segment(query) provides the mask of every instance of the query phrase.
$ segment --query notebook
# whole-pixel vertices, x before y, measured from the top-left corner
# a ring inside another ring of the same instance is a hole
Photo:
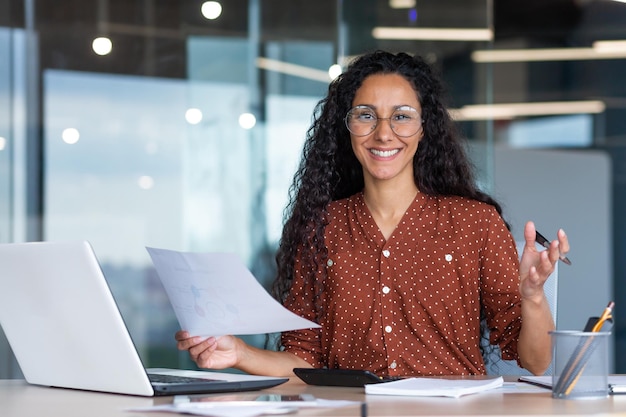
[[[222,372],[163,369],[145,369],[110,290],[93,249],[87,241],[74,242],[41,242],[0,244],[0,324],[27,382],[37,385],[145,396],[192,394],[257,390],[278,385],[289,379]],[[203,377],[171,383],[161,382],[151,383],[149,373],[177,378]],[[176,348],[172,338],[172,350]]]

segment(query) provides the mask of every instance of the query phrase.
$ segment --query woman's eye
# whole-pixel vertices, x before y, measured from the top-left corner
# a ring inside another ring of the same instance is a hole
[[[412,119],[412,115],[403,113],[396,113],[395,115],[394,113],[393,119],[397,121],[409,121]]]
[[[359,114],[358,113],[357,118],[360,120],[366,121],[375,120],[376,118],[377,117],[373,114],[369,112],[363,112]]]

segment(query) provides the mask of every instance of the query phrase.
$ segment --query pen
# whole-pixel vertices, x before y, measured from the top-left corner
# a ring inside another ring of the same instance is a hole
[[[536,242],[538,243],[547,249],[551,248],[550,247],[550,241],[537,231],[536,232]],[[561,254],[560,253],[559,258],[559,259],[568,265],[571,265],[571,261],[565,256]]]

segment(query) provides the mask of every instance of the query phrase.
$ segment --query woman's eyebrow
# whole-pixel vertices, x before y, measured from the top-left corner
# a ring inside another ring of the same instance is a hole
[[[389,107],[391,108],[389,109],[396,110],[404,108],[412,108],[410,109],[419,110],[415,106],[408,104],[400,104]],[[380,109],[376,106],[372,104],[360,103],[354,105],[354,107],[368,107],[374,110],[378,110]]]

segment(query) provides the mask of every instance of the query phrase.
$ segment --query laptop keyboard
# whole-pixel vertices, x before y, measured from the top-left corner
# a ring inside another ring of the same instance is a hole
[[[152,374],[148,374],[151,383],[156,383],[162,384],[166,383],[169,384],[176,383],[180,384],[197,382],[218,381],[220,380],[208,378],[191,377],[187,377],[175,375],[158,374],[154,374],[150,373]]]

